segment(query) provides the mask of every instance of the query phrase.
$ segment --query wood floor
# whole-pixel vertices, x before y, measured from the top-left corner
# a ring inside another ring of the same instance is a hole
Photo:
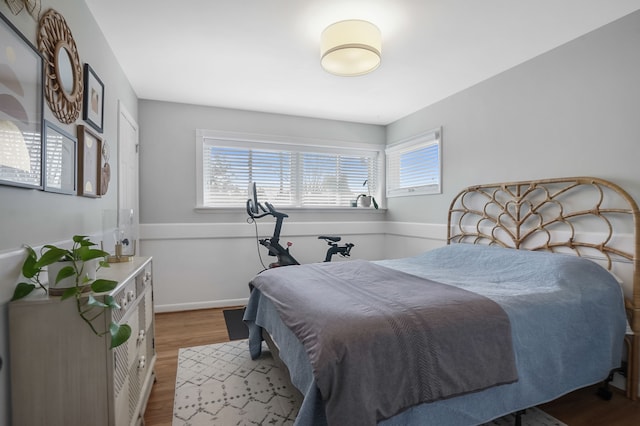
[[[155,315],[155,336],[157,359],[155,368],[157,380],[152,389],[145,413],[145,426],[171,426],[172,420],[178,352],[180,348],[196,346],[229,341],[223,315],[222,309],[208,309],[183,312],[169,313],[160,313]]]
[[[194,311],[156,314],[156,350],[158,356],[156,366],[157,381],[154,386],[145,413],[145,426],[171,426],[178,351],[181,348],[229,341],[224,320],[222,309],[207,309]],[[591,387],[574,392],[548,404],[544,404],[540,408],[570,426],[640,426],[640,401],[631,401],[616,391],[611,401],[604,401],[595,396],[596,387]]]

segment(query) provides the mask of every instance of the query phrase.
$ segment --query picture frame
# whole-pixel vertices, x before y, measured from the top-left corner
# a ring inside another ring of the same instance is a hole
[[[104,105],[104,84],[88,63],[84,63],[84,97],[83,120],[98,132],[103,133],[103,121],[104,115],[103,111]]]
[[[102,160],[101,156],[102,148],[102,140],[98,136],[83,125],[77,125],[78,139],[78,175],[77,194],[81,196],[95,198],[100,197],[100,181]]]
[[[64,194],[75,194],[77,179],[76,173],[77,167],[77,138],[56,126],[45,119],[44,132],[44,190],[48,192],[52,192]]]
[[[0,49],[3,53],[0,57],[0,135],[0,184],[33,189],[43,189],[42,163],[43,159],[43,106],[44,62],[41,54],[34,45],[0,12]]]

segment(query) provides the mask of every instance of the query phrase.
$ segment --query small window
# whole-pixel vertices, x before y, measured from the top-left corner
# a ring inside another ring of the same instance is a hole
[[[268,201],[279,207],[300,207],[304,208],[327,207],[350,207],[361,193],[369,191],[377,197],[381,191],[379,187],[381,168],[379,164],[383,155],[383,146],[348,143],[337,145],[331,144],[314,144],[290,140],[283,137],[257,137],[249,135],[226,135],[220,132],[199,130],[197,134],[198,206],[211,208],[240,207],[246,204],[249,183],[255,182],[260,200]],[[364,181],[368,181],[368,188],[363,186]]]
[[[386,162],[387,166],[386,175],[386,197],[392,197],[441,193],[441,129],[429,131],[403,141],[390,145],[386,150]]]

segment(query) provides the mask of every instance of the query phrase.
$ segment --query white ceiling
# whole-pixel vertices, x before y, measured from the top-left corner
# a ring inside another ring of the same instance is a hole
[[[173,0],[85,0],[139,98],[297,115],[376,124],[387,124],[418,110],[639,9],[639,0]],[[322,70],[319,63],[319,40],[321,31],[332,22],[352,18],[370,20],[382,30],[382,65],[371,74],[358,77],[337,77]]]

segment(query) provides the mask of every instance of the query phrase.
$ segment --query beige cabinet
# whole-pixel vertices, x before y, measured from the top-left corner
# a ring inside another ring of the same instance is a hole
[[[99,277],[118,281],[118,286],[110,293],[120,305],[120,309],[111,311],[111,318],[107,318],[108,312],[98,319],[102,331],[112,320],[118,324],[127,323],[132,327],[132,335],[126,343],[114,349],[109,349],[109,336],[97,337],[77,314],[73,300],[61,301],[59,297],[49,297],[41,292],[9,304],[9,322],[12,416],[14,426],[59,425],[125,426],[142,424],[144,411],[155,376],[153,368],[155,360],[152,258],[138,257],[131,262],[114,264],[97,272]]]

